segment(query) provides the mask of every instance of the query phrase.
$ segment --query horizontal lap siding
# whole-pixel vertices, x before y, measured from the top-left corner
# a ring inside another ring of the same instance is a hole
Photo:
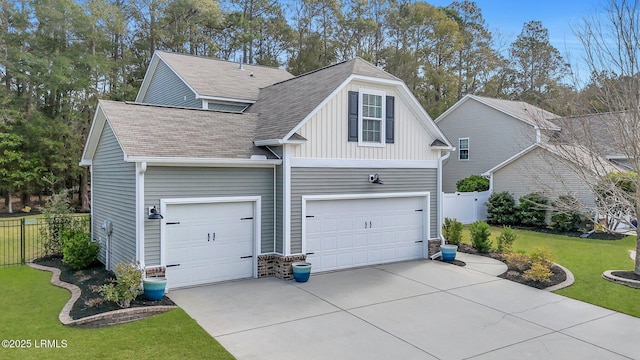
[[[284,203],[283,198],[283,166],[277,166],[276,171],[276,211],[275,224],[276,228],[275,237],[275,252],[280,253],[284,253],[284,249],[283,240],[284,236],[283,231],[284,227],[283,214],[284,211],[283,206]]]
[[[113,222],[113,230],[111,242],[111,267],[120,262],[135,262],[136,256],[135,178],[135,164],[124,162],[123,154],[109,125],[106,123],[102,131],[101,137],[93,159],[92,169],[92,219],[93,239],[101,244],[100,258],[102,262],[106,262],[106,234],[101,227],[105,219]]]
[[[144,103],[186,107],[195,108],[202,108],[202,101],[195,98],[195,94],[164,62],[159,61],[143,100]]]
[[[291,253],[300,253],[302,249],[302,195],[352,194],[393,193],[402,192],[430,192],[430,237],[434,239],[437,235],[437,174],[436,169],[382,169],[320,168],[292,168],[291,181]],[[382,185],[368,183],[368,174],[378,174],[384,184]]]
[[[145,206],[160,205],[160,199],[248,196],[261,196],[262,205],[261,234],[262,241],[261,248],[263,253],[270,253],[274,251],[274,206],[273,195],[274,191],[273,178],[273,168],[202,168],[180,167],[148,167],[145,177]],[[158,222],[145,221],[145,255],[146,265],[160,264],[160,226]]]

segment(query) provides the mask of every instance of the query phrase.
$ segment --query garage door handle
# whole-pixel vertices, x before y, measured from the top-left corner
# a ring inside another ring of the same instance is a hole
[[[423,243],[423,240],[418,240],[420,241],[415,241],[415,243]]]
[[[211,235],[212,234],[208,233],[208,241],[215,241],[215,240],[216,235],[214,231],[213,236],[211,239]]]
[[[251,258],[254,256],[249,255],[251,256],[243,256],[239,258],[243,259]]]
[[[170,265],[166,265],[167,268],[172,267],[176,267],[181,265],[179,264],[172,264]]]
[[[308,252],[310,253],[306,253],[306,255],[313,255],[316,253],[312,252]]]

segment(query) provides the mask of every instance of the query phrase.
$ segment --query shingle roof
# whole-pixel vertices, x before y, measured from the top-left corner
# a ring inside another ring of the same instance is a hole
[[[624,126],[625,122],[619,120],[625,120],[629,113],[620,112],[615,113],[603,113],[553,119],[553,122],[562,128],[560,136],[558,140],[573,143],[581,143],[590,142],[585,145],[595,149],[603,156],[616,156],[623,157],[624,142],[629,140],[627,136],[626,140],[622,132],[632,126]],[[632,125],[632,120],[628,122]]]
[[[293,75],[284,70],[271,67],[242,64],[242,71],[238,63],[182,54],[160,51],[155,52],[161,58],[201,96],[219,97],[235,99],[258,100],[259,89],[284,80],[291,79]]]
[[[263,140],[282,139],[348,78],[352,75],[359,75],[397,81],[401,81],[392,75],[359,58],[336,64],[272,85],[261,90],[258,101],[249,108],[248,112],[260,114],[260,124],[257,135],[256,140]]]
[[[268,159],[275,157],[269,152],[253,145],[258,119],[256,114],[225,113],[208,110],[187,109],[100,100],[99,104],[116,136],[126,156],[133,157],[201,158],[206,159],[230,158],[235,159],[249,159],[253,155],[266,155]]]
[[[540,128],[550,130],[559,130],[558,126],[549,120],[559,118],[559,116],[548,111],[522,101],[516,101],[499,99],[470,95],[469,97],[495,108],[532,125],[538,125]]]

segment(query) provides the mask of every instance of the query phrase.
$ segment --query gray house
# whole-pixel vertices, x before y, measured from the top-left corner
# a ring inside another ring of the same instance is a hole
[[[245,65],[199,57],[160,52],[155,53],[135,103],[100,100],[81,162],[92,169],[92,237],[102,245],[101,258],[109,269],[121,261],[139,261],[142,267],[165,266],[169,289],[248,277],[276,276],[289,279],[291,262],[306,258],[317,272],[412,259],[427,258],[440,245],[442,159],[453,147],[401,80],[358,58],[295,77],[280,69]],[[148,219],[152,211],[163,215],[161,220]]]
[[[456,150],[445,163],[443,170],[443,192],[452,193],[456,191],[456,182],[472,175],[480,175],[514,157],[521,152],[537,143],[545,142],[551,133],[559,131],[560,127],[549,121],[559,116],[524,102],[495,99],[471,95],[467,95],[459,101],[436,119],[436,123],[449,139],[455,142]],[[494,187],[493,191],[504,191],[498,187]]]

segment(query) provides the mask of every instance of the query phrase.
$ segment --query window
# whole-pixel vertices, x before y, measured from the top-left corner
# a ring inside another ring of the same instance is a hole
[[[469,138],[460,138],[459,141],[459,160],[468,160],[469,158]]]
[[[383,91],[367,90],[360,90],[359,92],[351,91],[348,92],[348,141],[358,142],[358,146],[372,146],[383,147],[387,143],[394,143],[394,114],[395,104],[393,96],[387,96]]]

